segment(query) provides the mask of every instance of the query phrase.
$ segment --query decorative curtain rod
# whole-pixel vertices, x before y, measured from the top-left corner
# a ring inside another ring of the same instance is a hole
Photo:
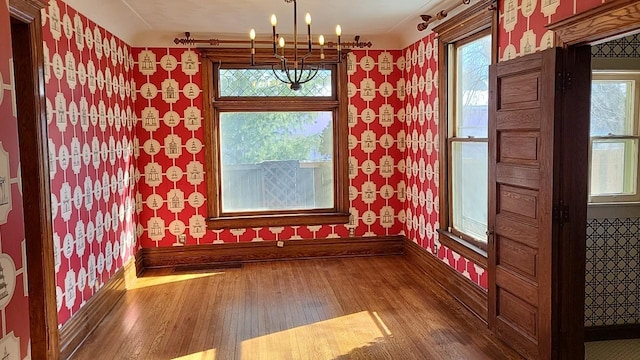
[[[177,45],[191,45],[204,44],[212,46],[231,45],[241,45],[250,44],[252,40],[241,40],[219,39],[195,39],[190,37],[190,32],[185,32],[185,38],[175,38],[173,42]],[[360,36],[356,36],[353,42],[341,42],[341,46],[345,48],[371,48],[373,44],[371,41],[366,42],[360,41]],[[254,44],[267,45],[271,45],[273,41],[265,40],[254,40]],[[333,48],[337,47],[338,43],[329,41],[324,43],[324,46],[328,48]],[[299,45],[305,45],[309,44],[305,41],[303,42],[298,42]],[[316,42],[313,42],[313,45],[321,45]]]
[[[462,0],[447,8],[442,10],[433,16],[429,15],[420,15],[422,22],[417,25],[417,30],[422,31],[426,30],[431,23],[446,18],[451,11],[462,5],[469,5],[471,2],[471,0]],[[497,9],[496,5],[494,0],[487,8],[488,11],[493,11]]]

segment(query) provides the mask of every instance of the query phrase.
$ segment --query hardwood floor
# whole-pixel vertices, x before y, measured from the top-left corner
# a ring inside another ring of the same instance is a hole
[[[197,270],[186,272],[167,270],[151,270],[136,280],[122,300],[72,358],[79,359],[338,359],[521,359],[517,354],[492,336],[484,324],[431,282],[427,276],[414,270],[402,255],[380,257],[290,261],[246,264],[240,269]]]

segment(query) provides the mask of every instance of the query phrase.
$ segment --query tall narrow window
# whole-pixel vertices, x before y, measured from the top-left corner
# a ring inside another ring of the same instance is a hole
[[[325,66],[312,81],[305,83],[300,90],[294,91],[278,80],[270,68],[249,67],[241,56],[233,58],[233,50],[228,49],[223,53],[213,53],[214,61],[204,61],[204,73],[210,76],[204,90],[205,97],[213,100],[205,109],[207,150],[208,225],[211,229],[338,223],[346,223],[348,219],[346,133],[346,67],[342,64]],[[217,55],[226,62],[215,61]]]
[[[640,113],[638,106],[640,102],[640,73],[617,73],[595,72],[592,79],[591,116],[590,131],[591,135],[590,160],[590,202],[627,202],[640,200],[638,169],[639,151],[639,134],[638,130]]]
[[[486,265],[488,210],[488,177],[489,67],[496,59],[496,39],[497,19],[495,11],[488,11],[492,4],[491,0],[482,0],[435,28],[439,41],[439,105],[440,109],[439,130],[440,149],[439,156],[440,184],[439,188],[440,226],[438,230],[440,242],[479,265]]]
[[[461,237],[480,243],[486,243],[488,188],[488,73],[491,62],[491,35],[482,32],[480,37],[474,37],[449,45],[451,66],[449,66],[452,86],[449,108],[450,133],[448,143],[451,160],[449,168],[451,181],[450,231]]]

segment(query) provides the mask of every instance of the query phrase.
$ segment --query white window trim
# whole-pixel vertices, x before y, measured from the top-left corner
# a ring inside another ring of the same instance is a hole
[[[592,80],[631,80],[635,81],[633,100],[634,101],[632,110],[633,118],[633,134],[624,139],[638,139],[639,144],[636,150],[636,173],[640,170],[640,72],[636,71],[620,71],[594,70],[592,74]],[[589,187],[588,192],[589,196],[588,201],[589,205],[602,204],[608,205],[626,203],[640,203],[640,174],[636,174],[636,189],[636,193],[632,195],[601,195],[591,196],[591,179],[588,182]],[[589,146],[589,175],[591,178],[593,137],[590,137]],[[610,137],[614,139],[617,137]],[[604,137],[598,137],[601,139]]]

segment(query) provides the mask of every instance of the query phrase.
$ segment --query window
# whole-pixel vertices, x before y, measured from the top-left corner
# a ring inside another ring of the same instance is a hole
[[[332,111],[304,112],[285,112],[281,111],[259,112],[225,112],[219,113],[221,159],[220,166],[222,185],[222,213],[281,210],[294,210],[326,208],[332,208],[334,203],[333,194],[334,177],[333,172],[333,130]]]
[[[440,187],[440,223],[439,236],[440,242],[457,252],[481,265],[486,264],[488,209],[488,133],[489,67],[495,60],[495,13],[487,10],[487,1],[481,1],[433,30],[439,34],[440,114]]]
[[[614,202],[625,202],[640,201],[640,195],[638,183],[639,136],[638,136],[640,93],[640,73],[608,72],[594,72],[592,79],[590,138],[590,174],[589,201],[593,203]]]
[[[449,113],[450,132],[448,140],[448,150],[451,155],[451,161],[449,167],[451,182],[450,206],[451,220],[449,224],[450,231],[462,238],[470,239],[480,243],[486,243],[487,219],[487,206],[481,206],[488,203],[488,94],[489,66],[491,62],[491,35],[482,33],[480,38],[473,37],[462,42],[449,45],[450,55],[450,69],[456,69],[448,74],[452,80],[453,87],[449,93],[453,95],[449,100]]]
[[[298,91],[293,91],[278,80],[270,68],[249,67],[240,55],[236,58],[226,53],[219,62],[216,57],[222,49],[214,49],[203,55],[213,60],[205,63],[203,73],[210,75],[210,82],[204,86],[204,96],[213,100],[205,109],[206,129],[208,212],[208,224],[211,229],[338,223],[346,223],[349,217],[347,192],[346,153],[347,134],[346,103],[346,69],[345,65],[328,65]]]

